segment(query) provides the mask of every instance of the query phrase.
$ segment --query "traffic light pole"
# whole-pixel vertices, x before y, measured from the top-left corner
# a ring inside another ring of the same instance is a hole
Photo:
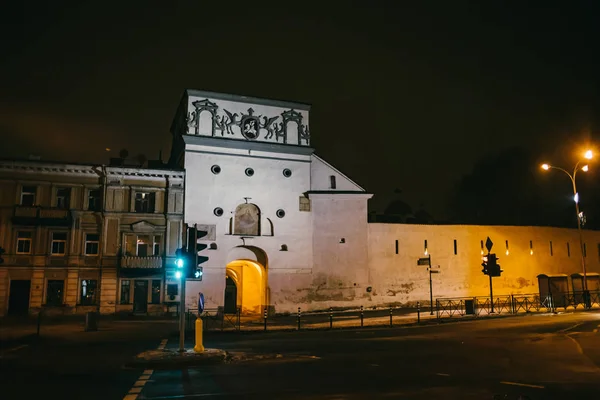
[[[491,309],[490,313],[494,313],[494,309],[493,290],[493,283],[491,271],[488,275],[489,277],[490,295]],[[490,254],[488,251],[488,260],[490,260]]]
[[[181,282],[181,286],[180,309],[180,316],[179,327],[180,331],[179,340],[179,352],[185,352],[185,347],[184,343],[185,339],[185,311],[186,277],[182,275]]]

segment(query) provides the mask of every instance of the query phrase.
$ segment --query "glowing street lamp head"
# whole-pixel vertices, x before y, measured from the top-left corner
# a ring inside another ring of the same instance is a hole
[[[584,157],[587,159],[592,159],[593,155],[592,150],[588,150],[584,153]]]
[[[550,165],[545,163],[541,165],[541,168],[545,170],[549,170],[550,169]]]
[[[582,171],[587,172],[589,170],[589,166],[588,165],[584,165],[581,169]]]

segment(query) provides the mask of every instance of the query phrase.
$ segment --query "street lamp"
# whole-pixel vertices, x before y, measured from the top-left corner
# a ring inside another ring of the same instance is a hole
[[[586,165],[580,166],[582,159],[574,167],[573,173],[570,173],[565,169],[548,164],[542,164],[541,168],[545,170],[555,169],[564,172],[571,179],[576,212],[576,216],[579,236],[581,251],[581,258],[583,273],[583,287],[584,291],[583,296],[586,307],[589,308],[590,306],[589,302],[590,300],[587,282],[586,265],[585,261],[583,235],[581,223],[582,217],[579,208],[579,195],[576,186],[576,176],[578,171],[588,172],[590,166]],[[592,150],[587,150],[584,154],[584,159],[592,159],[593,155]]]

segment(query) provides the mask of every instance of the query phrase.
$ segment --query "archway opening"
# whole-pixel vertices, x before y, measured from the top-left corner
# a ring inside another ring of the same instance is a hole
[[[231,313],[231,309],[235,295],[235,304],[233,307],[240,308],[242,314],[260,314],[267,303],[266,294],[266,272],[264,267],[260,264],[254,261],[245,259],[238,259],[227,264],[226,269],[225,308],[225,313]]]

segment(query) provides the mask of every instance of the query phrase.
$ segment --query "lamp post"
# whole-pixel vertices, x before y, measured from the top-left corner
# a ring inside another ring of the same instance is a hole
[[[587,282],[586,264],[585,260],[583,236],[581,220],[582,218],[579,207],[579,196],[576,185],[576,180],[577,172],[580,171],[587,172],[589,168],[588,164],[580,166],[582,160],[579,160],[575,166],[572,173],[560,167],[553,166],[549,164],[542,164],[541,168],[545,170],[554,169],[564,172],[571,179],[573,191],[576,213],[577,224],[581,251],[581,259],[583,274],[583,296],[585,305],[588,309],[590,306],[590,300]],[[593,155],[591,150],[587,150],[584,154],[584,158],[588,160],[592,158]]]

